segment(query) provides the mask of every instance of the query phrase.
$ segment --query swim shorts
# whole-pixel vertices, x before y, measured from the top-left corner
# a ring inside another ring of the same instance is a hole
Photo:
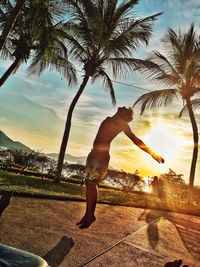
[[[85,182],[88,184],[99,184],[105,177],[107,173],[108,166],[110,158],[110,156],[108,152],[101,152],[93,150],[92,149],[87,158],[86,164],[85,175]]]

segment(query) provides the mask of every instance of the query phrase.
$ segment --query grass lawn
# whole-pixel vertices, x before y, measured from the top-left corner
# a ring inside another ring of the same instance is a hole
[[[58,184],[53,183],[53,181],[49,179],[43,179],[36,177],[32,176],[28,176],[16,174],[0,170],[0,190],[1,192],[6,191],[12,192],[13,194],[17,194],[19,195],[28,194],[32,195],[36,197],[38,196],[42,196],[51,198],[55,197],[73,197],[84,198],[84,188],[81,186],[76,184],[70,183],[62,182]]]
[[[4,192],[10,192],[14,195],[23,196],[27,196],[37,198],[42,198],[59,199],[63,200],[65,199],[80,200],[85,200],[85,186],[83,186],[69,182],[62,182],[58,184],[53,183],[53,181],[48,179],[42,179],[37,177],[15,174],[0,170],[0,195]],[[200,215],[200,206],[194,207],[189,206],[185,203],[176,203],[173,198],[164,199],[160,199],[154,195],[149,193],[135,191],[133,192],[128,192],[117,190],[105,188],[99,188],[99,202],[120,205],[132,206],[137,207],[159,209],[177,211],[184,212],[192,214]]]
[[[85,186],[80,186],[82,185],[66,182],[62,182],[58,184],[53,183],[53,181],[48,179],[42,179],[37,177],[15,174],[0,170],[0,192],[10,192],[14,195],[31,196],[35,197],[54,198],[59,199],[70,198],[80,200],[85,200]],[[99,188],[99,201],[102,202],[114,204],[119,204],[132,206],[133,205],[140,206],[144,207],[153,197],[152,195],[146,193],[138,192],[133,193],[129,193],[122,191],[111,189]]]

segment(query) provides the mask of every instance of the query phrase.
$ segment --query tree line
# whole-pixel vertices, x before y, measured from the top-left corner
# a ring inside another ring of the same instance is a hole
[[[30,175],[35,175],[39,177],[44,178],[44,177],[54,179],[54,173],[56,173],[57,159],[49,157],[42,153],[38,151],[33,151],[29,152],[21,150],[11,149],[2,149],[0,152],[0,169],[6,170],[21,174]],[[105,184],[109,183],[109,184],[113,186],[118,187],[126,191],[133,191],[136,189],[142,191],[145,186],[144,177],[141,176],[138,170],[133,173],[129,173],[122,170],[109,169],[106,178]],[[79,180],[79,184],[83,182],[85,175],[85,166],[80,162],[75,163],[71,163],[65,162],[63,169],[62,181],[69,181],[69,179],[75,179]],[[170,168],[168,173],[164,173],[160,175],[160,179],[161,179],[174,184],[185,184],[181,174],[177,174],[172,170]]]

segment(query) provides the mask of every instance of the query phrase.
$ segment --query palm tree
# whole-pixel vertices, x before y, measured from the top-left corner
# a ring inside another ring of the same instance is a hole
[[[68,113],[58,159],[56,179],[58,181],[60,180],[64,158],[69,136],[73,111],[78,101],[90,78],[94,82],[98,79],[102,80],[105,87],[110,94],[114,106],[116,101],[113,85],[110,76],[106,71],[106,67],[110,70],[114,77],[125,75],[128,72],[133,72],[139,64],[146,64],[141,60],[133,58],[133,53],[140,44],[147,44],[152,32],[153,23],[161,13],[141,19],[136,19],[131,12],[138,2],[138,0],[126,0],[122,1],[112,0],[65,0],[68,4],[68,14],[70,18],[66,23],[66,40],[69,58],[71,61],[83,66],[83,80],[76,94],[69,107]]]
[[[147,93],[139,97],[134,106],[139,103],[141,106],[141,115],[146,108],[166,106],[179,97],[185,101],[185,108],[181,111],[180,116],[185,109],[187,108],[193,131],[193,141],[194,143],[192,159],[190,171],[189,182],[190,186],[193,186],[195,177],[195,172],[198,155],[198,129],[193,110],[193,107],[198,106],[198,100],[195,100],[195,96],[200,92],[200,36],[195,31],[193,23],[186,32],[180,30],[176,33],[173,29],[169,29],[167,33],[162,40],[166,50],[166,56],[156,51],[150,60],[154,66],[153,65],[149,68],[144,68],[140,70],[148,74],[150,78],[168,87],[166,89],[158,90]]]
[[[21,63],[25,62],[29,59],[31,51],[32,47],[33,48],[30,34],[27,33],[29,32],[25,32],[22,30],[18,38],[8,38],[7,42],[7,46],[6,48],[4,47],[2,51],[2,54],[4,58],[10,57],[9,58],[14,60],[11,64],[1,77],[0,80],[0,87],[1,87],[12,73],[16,72]]]
[[[10,66],[5,72],[0,79],[0,88],[12,73],[16,72],[21,63],[26,62],[33,56],[33,61],[38,63],[38,53],[41,61],[41,57],[46,58],[46,62],[50,57],[55,66],[54,67],[64,74],[68,71],[66,61],[67,52],[65,47],[62,41],[63,40],[62,21],[61,23],[62,15],[62,10],[60,5],[55,1],[50,0],[45,2],[41,0],[42,1],[31,1],[24,6],[21,11],[16,21],[15,26],[6,42],[1,54],[5,58],[9,58],[13,60],[12,64]],[[40,70],[41,70],[49,65],[49,61],[46,65],[43,61],[43,66],[41,62]],[[58,67],[58,64],[55,65],[55,63],[58,63],[58,57],[60,63],[62,58],[63,67]],[[52,63],[51,68],[53,65]]]
[[[34,5],[34,12],[32,12],[33,17],[29,20],[35,21],[34,26],[38,36],[36,43],[35,41],[36,47],[32,55],[32,60],[30,65],[28,69],[30,74],[36,74],[40,75],[45,69],[49,69],[58,71],[62,75],[68,79],[69,85],[76,84],[77,80],[76,75],[76,71],[73,65],[69,62],[68,57],[67,49],[65,45],[65,31],[63,14],[65,13],[66,9],[66,3],[63,1],[48,0],[45,5],[37,4],[39,5]]]
[[[7,69],[0,79],[0,87],[1,87],[10,75],[12,73],[16,71],[19,66],[21,62],[26,61],[29,57],[30,56],[31,44],[32,39],[30,33],[30,24],[27,23],[27,18],[25,8],[24,6],[23,9],[21,7],[20,11],[15,19],[15,24],[9,32],[9,36],[6,36],[6,38],[2,47],[1,52],[1,56],[5,59],[9,58],[13,61],[9,68]],[[1,10],[0,19],[0,24],[3,29],[2,33],[3,33],[5,29],[9,19],[10,14],[12,13],[14,8],[12,6],[9,1],[5,1],[3,2],[7,2]]]
[[[11,6],[12,7],[10,13],[9,13],[5,24],[4,25],[3,29],[0,36],[0,52],[1,50],[5,44],[6,40],[8,37],[12,29],[15,24],[17,18],[26,0],[17,0],[16,3],[16,4],[13,8],[11,5],[9,2],[10,1],[5,1],[1,0],[0,4],[7,5]],[[9,3],[6,3],[7,2]]]

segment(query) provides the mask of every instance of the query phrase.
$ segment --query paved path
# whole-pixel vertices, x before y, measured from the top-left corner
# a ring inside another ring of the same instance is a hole
[[[75,224],[83,214],[85,203],[79,202],[47,200],[42,200],[27,198],[21,198],[13,197],[10,205],[3,215],[0,222],[0,242],[22,249],[32,252],[46,259],[52,267],[74,267],[79,266],[96,267],[100,266],[105,267],[109,266],[132,267],[163,267],[166,262],[180,259],[191,267],[200,267],[200,217],[154,210],[147,210],[129,207],[114,206],[99,204],[97,207],[97,221],[88,229],[80,230]]]

